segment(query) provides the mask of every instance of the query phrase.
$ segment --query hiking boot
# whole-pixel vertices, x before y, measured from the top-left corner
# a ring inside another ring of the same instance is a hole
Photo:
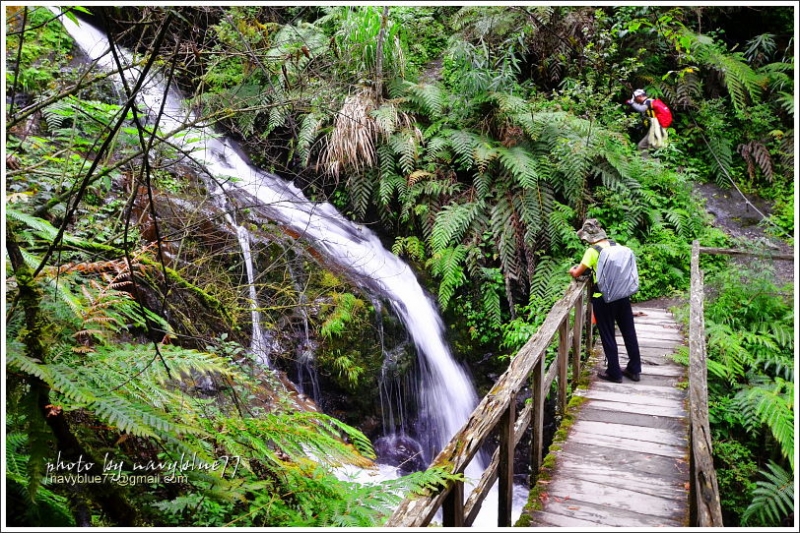
[[[607,371],[600,371],[602,372],[598,372],[597,376],[601,379],[612,382],[617,383],[622,383],[622,377],[616,378],[614,378],[607,374]]]
[[[640,374],[638,373],[634,373],[626,369],[625,368],[622,372],[624,376],[633,381],[636,382],[640,381]]]

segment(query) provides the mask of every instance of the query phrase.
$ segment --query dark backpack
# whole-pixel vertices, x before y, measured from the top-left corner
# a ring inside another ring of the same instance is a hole
[[[599,256],[596,271],[598,289],[602,294],[604,301],[608,303],[630,296],[639,290],[639,279],[638,270],[634,253],[630,248],[610,240],[610,245],[604,248],[594,244],[593,248],[599,252]]]
[[[670,126],[673,120],[672,112],[668,106],[664,102],[659,99],[652,99],[650,104],[653,114],[663,128],[666,128]]]

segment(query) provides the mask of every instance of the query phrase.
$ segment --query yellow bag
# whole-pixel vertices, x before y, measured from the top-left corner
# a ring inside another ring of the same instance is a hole
[[[657,120],[650,119],[650,126],[648,136],[648,142],[651,147],[657,149],[663,148],[667,145],[668,135],[667,130],[660,126]]]

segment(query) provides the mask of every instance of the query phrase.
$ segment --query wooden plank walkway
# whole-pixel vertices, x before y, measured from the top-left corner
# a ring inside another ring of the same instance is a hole
[[[588,364],[593,367],[590,387],[575,392],[587,398],[573,413],[574,423],[560,449],[553,452],[555,462],[548,479],[539,481],[543,486],[540,497],[544,508],[540,511],[522,511],[531,517],[532,527],[687,527],[689,523],[689,434],[685,384],[687,369],[667,357],[685,341],[677,323],[667,309],[634,306],[635,322],[642,358],[641,380],[637,383],[625,378],[621,385],[597,379],[597,371],[606,368],[600,339]],[[621,367],[625,367],[627,356],[622,339],[617,331]]]

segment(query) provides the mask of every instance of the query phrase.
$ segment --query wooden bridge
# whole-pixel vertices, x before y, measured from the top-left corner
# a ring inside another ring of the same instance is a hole
[[[552,465],[544,468],[533,494],[542,509],[524,511],[523,521],[531,526],[587,527],[606,526],[649,527],[685,527],[689,525],[689,432],[687,410],[687,369],[670,358],[685,341],[677,323],[667,309],[634,306],[635,324],[641,352],[642,370],[639,383],[625,379],[619,384],[596,379],[596,371],[605,368],[604,355],[598,344],[590,361],[592,378],[588,388],[576,390],[572,396],[584,399],[571,409],[567,439],[551,447]],[[622,338],[618,336],[620,363],[624,368],[627,357]]]
[[[604,365],[602,350],[594,340],[590,317],[589,283],[585,281],[571,283],[563,298],[555,304],[542,325],[511,361],[509,367],[459,431],[432,462],[454,473],[463,473],[479,451],[489,443],[496,445],[492,460],[477,482],[453,481],[440,490],[406,498],[384,524],[391,527],[427,527],[440,511],[444,527],[472,526],[491,487],[497,483],[497,527],[522,526],[676,526],[719,527],[723,525],[711,448],[707,401],[705,338],[703,312],[703,278],[699,266],[699,252],[737,254],[732,250],[702,249],[696,241],[692,247],[690,321],[688,336],[689,368],[674,363],[669,356],[685,339],[665,309],[639,308],[635,323],[642,350],[643,366],[640,382],[625,380],[620,384],[598,381],[595,370]],[[530,440],[529,470],[531,495],[521,517],[512,525],[512,511],[515,450],[524,437]],[[544,399],[555,394],[558,410],[568,427],[558,430],[567,437],[551,446],[544,458]],[[625,360],[624,344],[620,342],[621,362]]]

